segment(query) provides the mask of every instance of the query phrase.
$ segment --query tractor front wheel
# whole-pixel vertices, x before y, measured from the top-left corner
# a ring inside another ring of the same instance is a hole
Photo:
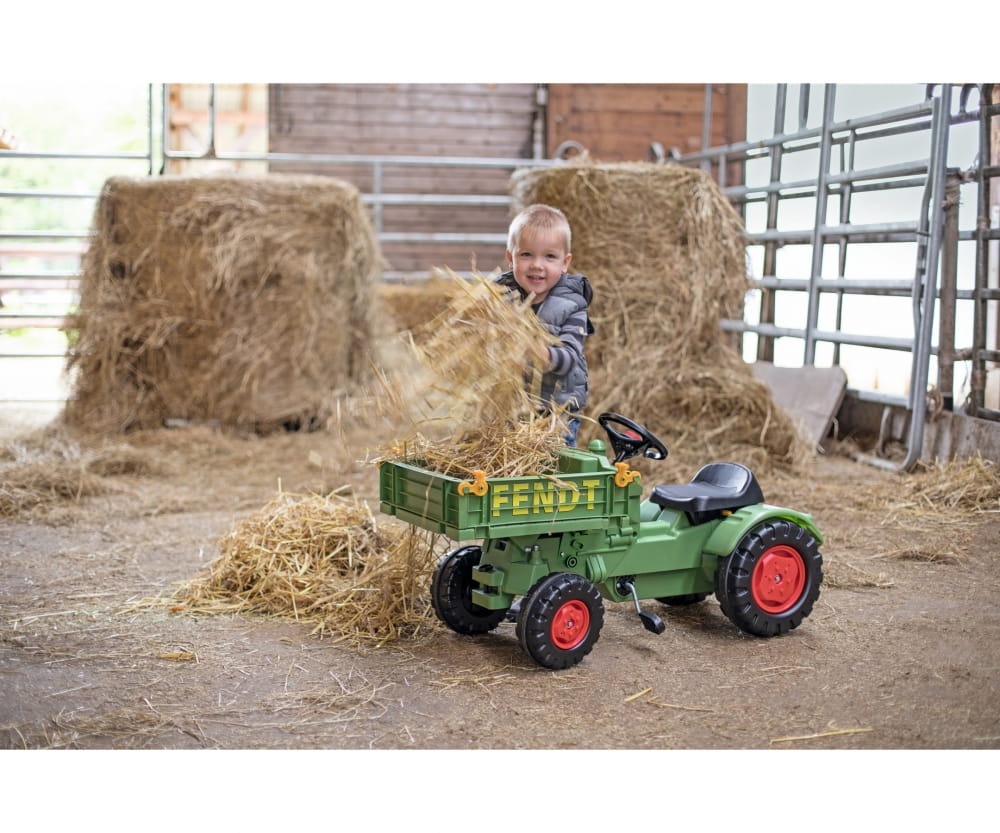
[[[473,586],[472,569],[480,563],[482,555],[481,546],[467,546],[456,549],[444,556],[437,565],[432,580],[431,590],[432,604],[437,617],[454,631],[466,635],[482,634],[494,630],[504,618],[506,610],[489,610],[471,602],[471,591]]]
[[[729,556],[719,561],[716,573],[716,595],[724,614],[741,630],[754,635],[768,637],[785,633],[797,627],[810,612],[819,595],[822,578],[822,557],[815,538],[803,527],[789,520],[774,519],[760,524],[747,533]]]
[[[568,668],[580,662],[593,649],[603,625],[604,609],[601,594],[593,584],[582,576],[571,573],[554,573],[539,581],[523,600],[517,622],[516,631],[520,644],[527,654],[544,667],[556,670]]]

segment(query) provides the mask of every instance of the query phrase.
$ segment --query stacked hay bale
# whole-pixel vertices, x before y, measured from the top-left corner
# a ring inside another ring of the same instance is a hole
[[[573,270],[588,275],[596,291],[591,313],[597,330],[586,346],[591,373],[589,415],[612,410],[641,422],[664,440],[673,454],[692,461],[729,458],[759,468],[790,465],[803,457],[806,447],[789,416],[775,403],[767,386],[756,378],[720,328],[721,318],[741,318],[747,283],[744,224],[713,180],[704,172],[679,166],[641,163],[597,164],[586,160],[575,164],[515,172],[511,186],[515,211],[533,203],[546,203],[564,210],[572,227]]]
[[[92,244],[84,257],[79,311],[69,322],[74,390],[63,416],[68,424],[98,432],[117,432],[162,426],[166,420],[210,421],[261,433],[281,428],[319,427],[330,415],[336,394],[368,373],[381,265],[376,239],[356,188],[325,176],[263,176],[218,176],[206,177],[112,178],[104,185],[95,214]]]

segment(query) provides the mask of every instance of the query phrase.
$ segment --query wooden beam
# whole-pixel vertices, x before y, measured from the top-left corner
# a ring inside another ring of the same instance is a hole
[[[267,122],[267,114],[261,111],[242,111],[216,110],[216,124],[244,126],[265,126]],[[200,110],[179,109],[170,111],[170,127],[187,127],[198,124],[209,124],[210,110]]]

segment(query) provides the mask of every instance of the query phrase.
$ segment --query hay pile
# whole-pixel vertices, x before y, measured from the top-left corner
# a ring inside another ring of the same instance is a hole
[[[313,632],[356,641],[374,641],[378,644],[402,637],[414,637],[432,616],[428,588],[436,555],[432,536],[378,522],[366,506],[337,496],[297,496],[280,493],[259,511],[238,524],[220,543],[220,554],[208,570],[180,586],[167,600],[174,612],[209,613],[258,613],[293,619],[314,624]]]
[[[945,461],[921,462],[912,474],[904,479],[901,484],[895,484],[884,497],[891,507],[915,513],[938,513],[944,511],[954,514],[973,514],[983,512],[1000,512],[1000,468],[995,461],[983,459],[981,455]]]
[[[411,348],[423,374],[419,380],[411,379],[419,394],[400,406],[411,406],[409,434],[391,444],[378,459],[417,460],[424,467],[443,474],[463,476],[476,470],[484,470],[489,477],[508,477],[553,470],[558,449],[564,446],[559,413],[540,416],[541,404],[536,396],[542,377],[533,354],[543,345],[557,343],[530,309],[530,299],[522,301],[487,276],[475,273],[469,281],[449,272],[450,290],[445,308],[412,330]]]
[[[378,296],[375,287],[381,268],[375,236],[356,188],[326,177],[273,175],[264,177],[220,176],[206,177],[112,178],[104,185],[95,213],[92,243],[84,257],[79,311],[69,322],[74,390],[63,415],[67,423],[98,432],[118,432],[162,426],[166,420],[216,421],[223,425],[263,433],[280,428],[314,428],[329,418],[335,393],[368,374]]]
[[[769,388],[755,377],[718,326],[721,318],[741,318],[748,283],[743,222],[711,178],[703,172],[674,165],[637,163],[599,164],[587,161],[549,168],[516,171],[510,184],[516,210],[537,201],[558,207],[568,216],[573,234],[573,270],[588,275],[596,291],[590,314],[597,329],[586,345],[591,374],[589,414],[614,410],[645,425],[663,439],[673,455],[693,461],[728,458],[759,468],[790,466],[809,453],[790,417],[773,401]]]
[[[556,469],[559,449],[565,446],[564,429],[556,413],[546,416],[530,415],[516,421],[506,420],[482,424],[441,439],[430,440],[419,433],[386,450],[376,461],[389,460],[412,462],[424,468],[447,476],[468,477],[481,470],[490,478],[500,478],[552,474]]]
[[[414,347],[418,362],[432,374],[426,401],[435,401],[447,411],[447,417],[461,427],[473,427],[515,417],[522,413],[537,410],[540,405],[537,394],[541,376],[532,354],[541,346],[559,343],[531,311],[529,299],[521,300],[488,277],[477,274],[466,281],[452,274],[455,290],[446,307],[437,315],[414,330]]]
[[[66,501],[78,501],[83,498],[107,493],[116,489],[111,479],[120,476],[147,476],[159,472],[158,466],[147,455],[125,444],[106,442],[83,444],[59,426],[40,430],[0,444],[0,517],[9,518]]]

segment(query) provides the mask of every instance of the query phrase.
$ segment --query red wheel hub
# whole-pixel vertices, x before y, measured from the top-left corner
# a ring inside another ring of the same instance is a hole
[[[766,550],[761,556],[754,569],[751,581],[751,590],[754,601],[765,613],[778,614],[788,611],[799,600],[806,586],[806,572],[804,563],[800,554],[795,548],[785,545],[776,545]]]
[[[553,644],[561,650],[571,650],[580,644],[588,633],[590,622],[590,611],[587,605],[579,600],[571,600],[564,603],[556,612],[553,617],[550,631]]]

